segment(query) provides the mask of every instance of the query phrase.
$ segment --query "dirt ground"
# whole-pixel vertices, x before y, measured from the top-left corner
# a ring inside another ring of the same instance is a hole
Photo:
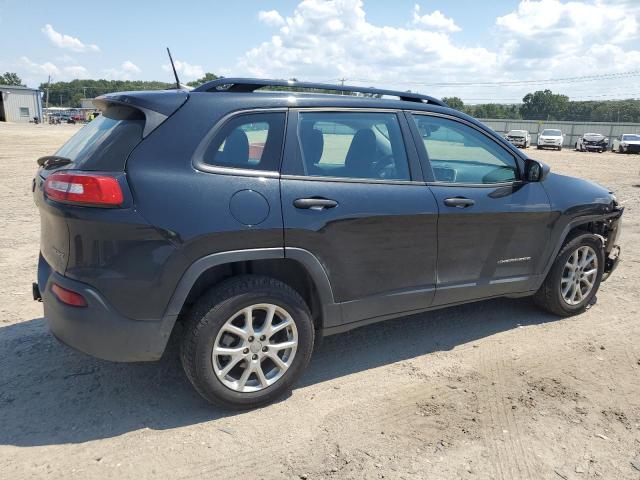
[[[35,279],[40,223],[29,191],[38,156],[51,153],[78,128],[73,126],[0,125],[0,217],[3,222],[0,250],[0,479],[44,478],[87,479],[163,478],[440,479],[465,478],[492,479],[640,479],[640,156],[529,150],[531,155],[549,163],[554,171],[591,179],[614,190],[626,207],[622,239],[624,261],[611,279],[602,286],[595,307],[575,318],[559,319],[536,310],[527,299],[489,301],[385,322],[326,339],[314,354],[309,370],[287,400],[252,412],[230,413],[212,408],[196,395],[183,375],[174,342],[160,362],[147,364],[115,364],[90,358],[59,344],[47,331],[40,304],[31,301],[31,282]]]

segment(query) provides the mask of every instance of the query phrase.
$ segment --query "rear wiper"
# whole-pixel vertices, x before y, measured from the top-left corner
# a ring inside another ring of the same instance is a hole
[[[53,156],[45,156],[41,157],[37,160],[37,164],[45,169],[49,169],[54,167],[66,165],[72,162],[72,160],[66,157],[51,155]]]

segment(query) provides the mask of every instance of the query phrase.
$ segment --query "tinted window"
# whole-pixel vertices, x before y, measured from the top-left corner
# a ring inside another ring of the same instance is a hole
[[[225,124],[216,134],[206,150],[203,159],[205,163],[218,166],[259,170],[270,170],[277,171],[279,167],[285,119],[285,112],[270,112],[266,113],[245,114],[234,117]]]
[[[441,117],[421,115],[412,115],[422,137],[436,181],[451,183],[462,183],[485,184],[513,181],[517,178],[517,165],[514,157],[506,150],[477,130],[462,123]]]
[[[395,113],[370,112],[301,112],[299,116],[298,135],[303,166],[305,175],[373,179],[406,180],[410,179],[407,159],[398,119]]]
[[[81,129],[54,154],[73,160],[74,168],[81,168],[85,170],[123,170],[127,157],[133,149],[141,140],[145,124],[144,114],[138,110],[127,107],[110,107],[101,115],[86,125]]]

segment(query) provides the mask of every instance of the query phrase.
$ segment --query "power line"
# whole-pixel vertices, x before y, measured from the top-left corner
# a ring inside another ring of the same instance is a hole
[[[551,78],[536,80],[510,80],[491,82],[440,82],[430,83],[410,81],[402,81],[392,80],[395,84],[431,87],[462,87],[467,86],[480,87],[485,86],[489,87],[498,86],[540,85],[545,84],[568,83],[575,83],[595,81],[623,79],[640,76],[640,70],[614,73],[594,75],[588,75],[572,77]],[[347,80],[358,82],[367,82],[371,83],[371,80],[367,80],[351,78]]]

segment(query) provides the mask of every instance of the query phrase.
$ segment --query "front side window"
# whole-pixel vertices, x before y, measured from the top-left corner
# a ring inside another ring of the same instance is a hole
[[[515,181],[517,177],[517,164],[514,156],[495,142],[474,128],[450,119],[434,116],[414,114],[412,115],[423,141],[433,172],[436,181],[448,183],[490,184]]]
[[[266,113],[255,113],[238,115],[230,120],[217,132],[205,151],[203,157],[203,163],[215,166],[270,171],[277,171],[279,167],[285,120],[285,112],[270,112]]]
[[[372,112],[300,112],[298,124],[298,136],[301,156],[305,175],[317,176],[385,180],[406,180],[410,179],[407,157],[398,119],[396,113]]]

